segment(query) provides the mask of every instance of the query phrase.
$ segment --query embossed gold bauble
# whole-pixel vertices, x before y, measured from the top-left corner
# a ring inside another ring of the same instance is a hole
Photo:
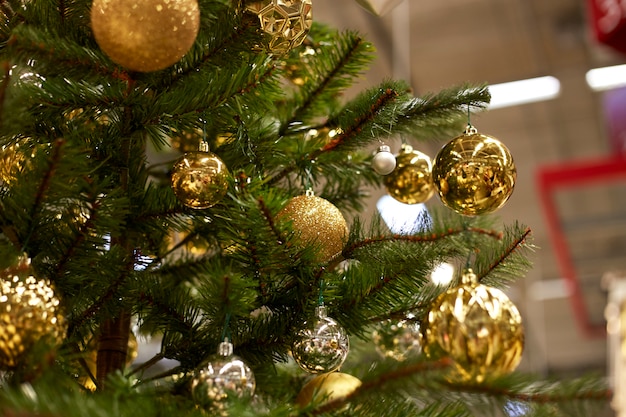
[[[41,342],[53,347],[60,345],[66,333],[67,327],[65,319],[61,312],[60,301],[49,281],[35,278],[31,273],[30,263],[27,257],[22,257],[16,265],[0,272],[0,370],[9,370],[19,365],[21,357],[36,344]]]
[[[339,372],[330,373],[318,375],[305,384],[299,393],[296,399],[296,404],[303,408],[315,400],[321,401],[322,404],[341,398],[348,396],[361,386],[362,382],[357,378],[351,375]]]
[[[189,51],[195,40],[199,29],[200,15],[197,0],[94,0],[91,9],[91,25],[96,40],[101,49],[116,63],[130,70],[142,72],[150,72],[165,69],[178,61]]]
[[[478,133],[474,127],[468,126],[464,133],[447,143],[439,152],[434,161],[433,170],[433,180],[444,205],[461,214],[471,216],[491,213],[502,207],[512,194],[516,180],[516,168],[512,157],[508,149],[498,140],[494,137]]]
[[[406,204],[414,204],[423,203],[430,199],[435,192],[435,188],[432,181],[432,166],[430,157],[421,152],[415,150],[409,145],[403,144],[400,152],[396,157],[396,166],[394,170],[384,178],[384,184],[390,196],[399,201]]]
[[[521,317],[517,308],[501,290],[478,283],[474,273],[469,269],[464,272],[460,285],[441,294],[433,303],[423,327],[423,351],[430,359],[451,358],[454,362],[448,378],[452,381],[481,383],[488,378],[493,378],[510,373],[517,367],[521,359],[524,345],[524,334]]]
[[[203,406],[219,405],[219,403],[228,399],[230,395],[234,395],[240,398],[249,398],[253,396],[256,386],[255,377],[248,365],[240,358],[233,354],[233,345],[227,340],[219,345],[217,355],[209,359],[200,369],[196,371],[191,381],[191,390],[193,398],[198,405]]]
[[[300,45],[306,37],[312,25],[312,0],[262,0],[260,1],[247,2],[245,5],[245,11],[256,14],[260,23],[260,27],[269,37],[265,48],[269,53],[278,54],[283,54]]]
[[[208,151],[208,147],[202,142],[201,148],[205,150],[188,152],[176,161],[172,168],[171,185],[176,196],[186,206],[196,209],[206,209],[218,203],[227,194],[230,174],[224,162],[216,155]]]
[[[387,320],[379,324],[375,331],[373,332],[372,337],[376,350],[381,356],[401,361],[412,355],[420,354],[421,350],[421,335],[419,322],[414,321],[413,315],[402,320]]]
[[[292,355],[296,363],[305,371],[311,373],[327,373],[337,370],[343,363],[347,357],[349,350],[349,339],[347,334],[343,328],[334,320],[327,316],[325,306],[318,306],[316,309],[315,319],[310,322],[306,322],[303,329],[298,332],[291,348]]]
[[[278,214],[276,219],[280,222],[290,222],[297,241],[303,246],[313,246],[317,248],[316,260],[321,263],[326,262],[342,251],[348,236],[348,226],[340,210],[327,200],[316,196],[309,190],[306,194],[292,198]]]

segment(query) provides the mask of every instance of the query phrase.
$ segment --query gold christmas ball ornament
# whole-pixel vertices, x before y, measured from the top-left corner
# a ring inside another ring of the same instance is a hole
[[[53,287],[48,280],[38,279],[31,275],[29,259],[22,256],[16,266],[6,269],[0,273],[0,370],[8,370],[16,367],[20,362],[21,356],[38,343],[43,342],[52,347],[60,346],[65,336],[67,328],[65,319],[61,312],[60,301],[56,295]]]
[[[358,378],[351,375],[339,372],[333,372],[315,376],[308,383],[303,386],[296,399],[296,404],[301,408],[305,407],[315,400],[319,401],[323,404],[341,398],[343,398],[351,394],[363,384]]]
[[[390,196],[399,201],[406,204],[414,204],[423,203],[430,199],[435,191],[432,179],[432,166],[430,157],[421,152],[415,150],[409,145],[403,143],[401,151],[396,157],[396,166],[394,170],[384,178],[384,184]]]
[[[500,141],[493,137],[478,133],[474,127],[468,126],[464,133],[446,144],[439,152],[435,159],[433,169],[433,180],[444,205],[463,215],[472,216],[491,213],[503,206],[512,194],[516,179],[516,168],[512,157],[509,151]]]
[[[302,44],[308,33],[312,25],[312,0],[263,0],[261,1],[246,2],[245,7],[245,11],[257,15],[262,31],[269,35],[268,41],[264,46],[268,53],[281,55]]]
[[[316,317],[311,323],[305,323],[305,328],[298,332],[291,348],[292,355],[296,363],[305,371],[311,373],[325,373],[337,370],[344,362],[347,357],[349,350],[349,339],[347,334],[343,328],[334,320],[326,315],[326,310],[324,306],[318,306],[316,309]]]
[[[149,72],[165,69],[178,61],[189,51],[195,40],[199,29],[200,15],[197,0],[94,0],[91,9],[91,24],[96,41],[102,50],[116,63],[132,71]]]
[[[407,319],[399,320],[387,320],[380,323],[372,335],[373,342],[378,353],[385,358],[390,358],[401,361],[412,355],[416,355],[421,353],[421,334],[419,322],[414,321],[414,315],[409,315]]]
[[[464,272],[461,284],[441,294],[432,305],[423,328],[423,351],[430,358],[436,360],[446,357],[455,361],[447,379],[456,382],[468,382],[481,383],[489,378],[493,378],[510,373],[516,368],[521,360],[524,344],[524,334],[521,317],[517,308],[501,290],[480,284],[472,270],[468,269]]]
[[[233,354],[233,345],[227,340],[219,344],[217,355],[213,357],[196,372],[191,381],[191,389],[192,395],[196,403],[201,406],[219,406],[219,403],[227,400],[230,394],[240,398],[251,398],[254,394],[256,386],[255,377],[248,365],[240,358]]]
[[[326,262],[342,251],[347,239],[349,231],[347,223],[340,210],[327,200],[313,195],[313,191],[308,191],[306,194],[292,198],[287,204],[277,215],[277,220],[282,223],[291,222],[292,230],[301,246],[315,246],[317,250],[316,260],[321,263]]]
[[[209,151],[196,151],[188,152],[178,159],[173,166],[171,177],[171,186],[178,199],[185,205],[191,208],[198,209],[204,209],[209,208],[218,203],[226,194],[228,190],[230,174],[224,162],[216,155]]]

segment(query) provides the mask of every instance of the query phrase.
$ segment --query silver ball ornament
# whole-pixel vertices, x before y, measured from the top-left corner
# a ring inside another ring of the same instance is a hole
[[[295,361],[303,370],[314,374],[331,372],[337,370],[343,363],[348,355],[349,347],[349,339],[347,334],[343,328],[334,320],[326,316],[326,311],[324,306],[319,306],[316,310],[316,319],[309,325],[305,324],[306,328],[299,332],[295,341],[292,345],[292,355]]]
[[[385,145],[381,145],[378,149],[372,160],[372,167],[377,174],[382,175],[387,175],[391,173],[395,169],[396,165],[396,158],[391,152],[389,146]]]
[[[227,341],[220,343],[217,355],[204,364],[195,374],[191,382],[191,390],[194,400],[200,405],[215,405],[228,399],[231,394],[241,398],[252,397],[256,388],[255,377],[251,370],[242,359],[233,354],[233,345]]]

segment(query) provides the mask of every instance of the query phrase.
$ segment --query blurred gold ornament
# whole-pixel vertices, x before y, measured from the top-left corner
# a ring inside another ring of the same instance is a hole
[[[87,344],[84,351],[84,356],[85,364],[88,368],[91,376],[95,377],[97,368],[98,342],[98,336],[93,336]],[[132,331],[129,335],[127,355],[126,364],[127,366],[131,365],[138,355],[138,342],[135,335]],[[79,379],[80,384],[91,391],[95,391],[97,387],[91,377],[90,377],[85,370],[85,375],[80,376]]]
[[[10,185],[17,177],[25,165],[26,161],[24,154],[19,151],[20,146],[20,142],[4,145],[0,149],[0,181],[5,184]]]
[[[174,192],[179,200],[188,207],[196,209],[205,209],[211,207],[219,202],[226,194],[228,190],[229,176],[229,172],[223,161],[216,155],[208,151],[207,147],[203,147],[206,151],[195,151],[185,153],[173,166],[171,178],[171,185]]]
[[[298,61],[293,61],[289,64],[285,63],[283,67],[284,73],[287,79],[297,86],[301,86],[309,81],[309,73],[307,69],[311,60],[317,53],[316,49],[310,46],[305,46],[302,50],[298,50]]]
[[[292,222],[292,229],[298,242],[303,246],[313,246],[317,248],[316,260],[321,263],[326,262],[342,251],[347,239],[349,231],[346,221],[340,210],[327,200],[313,195],[312,191],[308,190],[306,194],[292,198],[284,208],[278,213],[277,218],[280,222]]]
[[[453,368],[448,376],[449,380],[456,382],[470,382],[481,383],[488,378],[493,378],[510,373],[517,367],[521,359],[524,345],[524,334],[521,317],[517,308],[501,290],[479,284],[473,270],[469,269],[464,272],[461,284],[441,294],[432,305],[423,329],[423,349],[428,358],[435,359],[449,357],[454,361]]]
[[[392,358],[396,360],[401,361],[412,355],[420,354],[421,350],[421,337],[420,326],[418,322],[414,321],[413,314],[406,319],[400,320],[387,320],[379,324],[378,328],[373,333],[372,338],[376,349],[383,357]]]
[[[169,136],[169,140],[171,147],[182,153],[191,152],[198,150],[198,144],[203,138],[203,133],[201,129],[196,129],[182,132],[173,131],[171,135]]]
[[[22,256],[16,265],[0,272],[0,370],[7,370],[15,367],[19,364],[21,356],[38,343],[43,342],[54,348],[61,344],[65,336],[67,328],[65,318],[61,313],[60,300],[55,294],[54,289],[48,280],[37,279],[31,273],[30,260]]]
[[[144,72],[149,72],[164,69],[179,61],[189,50],[195,41],[199,29],[200,15],[197,0],[94,0],[91,7],[91,22],[94,35],[99,46],[114,62],[130,70]]]
[[[461,214],[471,216],[491,213],[502,207],[512,194],[516,179],[516,168],[512,157],[508,149],[496,138],[478,133],[474,127],[468,126],[464,133],[451,141],[441,149],[435,159],[433,169],[433,180],[444,205]]]
[[[333,373],[322,374],[315,377],[305,384],[299,393],[296,399],[296,404],[303,408],[310,404],[314,400],[323,400],[322,404],[341,398],[345,397],[349,395],[361,386],[362,382],[357,378],[351,375],[339,372],[331,372]]]
[[[396,157],[396,166],[394,170],[384,178],[384,183],[390,196],[399,201],[406,204],[414,204],[423,203],[430,199],[434,193],[435,189],[432,179],[432,167],[430,158],[421,152],[415,150],[409,145],[403,143],[401,151]]]
[[[245,11],[258,15],[261,29],[269,35],[269,39],[264,46],[267,52],[274,54],[283,54],[302,44],[310,29],[313,21],[312,16],[312,0],[262,0],[245,3]]]

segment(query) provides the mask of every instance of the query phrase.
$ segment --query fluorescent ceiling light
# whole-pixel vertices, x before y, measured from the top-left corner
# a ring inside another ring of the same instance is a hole
[[[626,65],[618,65],[614,66],[592,69],[587,72],[585,78],[590,88],[595,91],[602,91],[624,86],[626,86]]]
[[[560,94],[560,84],[559,80],[552,76],[545,76],[536,78],[528,79],[505,83],[489,85],[489,90],[491,94],[491,101],[488,109],[494,109],[547,100],[555,98]]]

